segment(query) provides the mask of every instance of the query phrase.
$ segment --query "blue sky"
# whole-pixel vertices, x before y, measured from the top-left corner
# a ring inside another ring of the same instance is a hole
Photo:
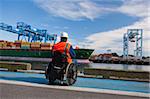
[[[91,48],[95,48],[97,53],[104,52],[108,49],[112,49],[112,52],[116,52],[122,55],[122,38],[123,34],[128,30],[126,29],[131,27],[136,28],[141,28],[145,29],[145,35],[149,35],[148,34],[149,29],[147,27],[148,23],[145,25],[142,24],[149,19],[148,10],[149,0],[0,0],[0,22],[2,22],[15,26],[17,22],[22,21],[34,27],[41,29],[47,29],[49,33],[55,33],[60,35],[60,32],[65,31],[69,33],[70,38],[70,42],[75,46],[77,45],[81,47]],[[5,32],[0,30],[0,39],[8,40],[12,41],[16,40],[16,35],[11,33]],[[149,36],[145,36],[146,40],[144,46],[144,53],[149,54],[147,45],[149,41]]]

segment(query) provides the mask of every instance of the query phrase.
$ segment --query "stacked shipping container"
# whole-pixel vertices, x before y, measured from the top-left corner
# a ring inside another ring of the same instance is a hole
[[[0,40],[0,48],[3,49],[32,49],[47,50],[51,50],[52,48],[52,44],[48,43],[34,42],[30,42],[20,41],[10,42],[2,40]]]

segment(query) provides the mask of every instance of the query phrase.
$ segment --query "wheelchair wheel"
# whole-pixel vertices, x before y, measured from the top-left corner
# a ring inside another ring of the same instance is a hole
[[[51,63],[50,63],[46,71],[46,77],[49,81],[49,84],[53,84],[56,79],[57,74],[56,73]]]
[[[67,86],[72,85],[75,83],[77,79],[77,66],[76,65],[72,63],[73,64],[69,64],[66,69],[66,85],[69,85]]]

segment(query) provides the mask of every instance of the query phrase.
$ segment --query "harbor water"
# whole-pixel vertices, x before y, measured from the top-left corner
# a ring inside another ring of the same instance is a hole
[[[148,65],[135,65],[121,64],[114,64],[100,63],[92,63],[92,62],[88,64],[80,64],[78,67],[78,71],[79,69],[80,73],[84,73],[84,68],[93,68],[106,69],[121,70],[126,70],[141,71],[146,71],[150,72],[150,66]]]
[[[91,63],[90,62],[89,67],[94,68],[98,68],[111,69],[124,70],[130,70],[143,71],[150,71],[150,66],[146,65],[134,65],[120,64],[112,64],[98,63]]]

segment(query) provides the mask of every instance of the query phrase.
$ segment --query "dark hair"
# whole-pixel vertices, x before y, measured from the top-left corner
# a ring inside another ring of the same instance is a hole
[[[67,38],[65,37],[61,37],[61,42],[67,42]]]

